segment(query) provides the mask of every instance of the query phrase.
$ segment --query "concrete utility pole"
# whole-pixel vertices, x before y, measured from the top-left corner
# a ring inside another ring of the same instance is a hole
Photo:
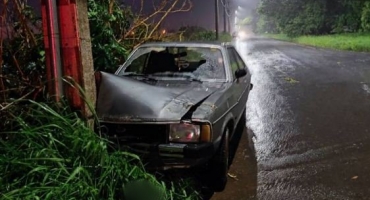
[[[215,0],[215,26],[216,36],[216,40],[219,40],[219,0]]]
[[[51,58],[55,57],[54,53],[60,50],[61,54],[62,73],[54,73],[55,79],[62,79],[62,77],[68,77],[72,78],[74,82],[72,86],[69,84],[64,84],[64,94],[67,98],[71,106],[75,109],[80,110],[82,114],[86,119],[90,119],[92,116],[89,106],[86,101],[94,107],[96,100],[96,92],[91,43],[90,32],[87,11],[87,0],[42,0],[43,9],[43,13],[46,13],[48,6],[55,4],[57,8],[56,12],[59,25],[60,39],[60,49],[56,46],[50,46],[45,39],[45,47],[52,48],[46,56]],[[49,37],[50,35],[50,25],[54,20],[56,16],[43,14],[44,36]],[[56,71],[57,66],[52,62],[47,62],[48,71]],[[84,94],[80,94],[79,87],[80,87],[84,90]],[[54,94],[53,90],[48,89]],[[55,93],[57,95],[61,94]]]
[[[227,0],[227,8],[228,16],[227,21],[228,25],[227,30],[228,33],[231,33],[231,21],[230,17],[231,19],[230,10],[230,2],[231,1]]]
[[[224,25],[223,29],[225,30],[223,30],[225,34],[227,31],[227,5],[226,0],[223,0],[223,27]]]

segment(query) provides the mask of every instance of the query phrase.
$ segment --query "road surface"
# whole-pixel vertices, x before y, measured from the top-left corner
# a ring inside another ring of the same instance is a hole
[[[329,50],[303,46],[285,42],[267,39],[256,38],[237,45],[252,73],[252,81],[254,85],[247,106],[247,126],[250,133],[254,134],[255,158],[248,148],[248,139],[247,134],[243,135],[233,163],[230,170],[230,178],[225,192],[213,194],[212,200],[283,199],[303,200],[336,199],[370,199],[370,54]]]

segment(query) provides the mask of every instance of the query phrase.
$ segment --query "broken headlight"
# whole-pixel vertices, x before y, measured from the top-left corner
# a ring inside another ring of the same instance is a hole
[[[169,141],[172,142],[199,142],[200,137],[200,133],[201,129],[200,125],[197,125],[185,123],[180,123],[182,124],[171,124],[170,126]]]

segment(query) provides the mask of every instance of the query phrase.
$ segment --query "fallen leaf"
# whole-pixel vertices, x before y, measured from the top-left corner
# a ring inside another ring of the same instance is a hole
[[[293,84],[295,83],[299,83],[300,82],[290,77],[286,77],[285,80],[286,81]]]
[[[229,177],[234,179],[237,180],[238,180],[237,176],[230,173],[228,173],[228,175]]]

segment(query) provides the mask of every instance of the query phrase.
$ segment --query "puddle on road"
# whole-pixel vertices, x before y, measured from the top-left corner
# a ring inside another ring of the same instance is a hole
[[[369,103],[366,97],[370,96],[370,73],[362,73],[368,69],[362,66],[349,77],[347,76],[350,69],[339,69],[330,73],[326,73],[321,77],[316,79],[324,83],[318,86],[314,78],[307,81],[301,78],[302,83],[289,87],[288,82],[284,79],[297,70],[302,70],[306,68],[304,72],[310,72],[314,70],[300,64],[289,58],[272,45],[266,47],[253,42],[237,44],[238,49],[252,73],[252,82],[254,86],[247,103],[247,125],[256,135],[255,145],[257,156],[258,173],[257,194],[262,199],[273,199],[278,196],[282,199],[302,199],[302,197],[334,197],[331,199],[346,199],[350,196],[366,193],[362,191],[366,187],[358,189],[353,185],[348,183],[347,178],[352,182],[351,177],[367,174],[369,168],[363,168],[368,165],[368,123],[364,120],[369,119],[369,113],[364,108],[368,107]],[[365,184],[370,180],[360,176]],[[298,115],[293,113],[293,108],[295,113],[301,111]],[[351,169],[355,172],[347,174]],[[344,186],[349,190],[343,190]]]
[[[241,43],[236,45],[239,51],[242,55],[252,74],[252,82],[255,86],[250,94],[247,105],[247,126],[256,134],[256,149],[259,162],[268,160],[273,155],[277,156],[282,153],[280,143],[284,143],[291,135],[299,133],[293,125],[294,123],[294,114],[287,103],[286,98],[282,95],[282,91],[285,89],[281,84],[287,84],[284,78],[287,77],[289,72],[295,70],[295,66],[297,66],[297,62],[291,59],[281,52],[277,50],[267,51],[262,52],[257,50],[253,50],[254,46],[253,43]]]
[[[362,83],[362,88],[369,96],[370,94],[370,88],[368,84],[364,83]]]

